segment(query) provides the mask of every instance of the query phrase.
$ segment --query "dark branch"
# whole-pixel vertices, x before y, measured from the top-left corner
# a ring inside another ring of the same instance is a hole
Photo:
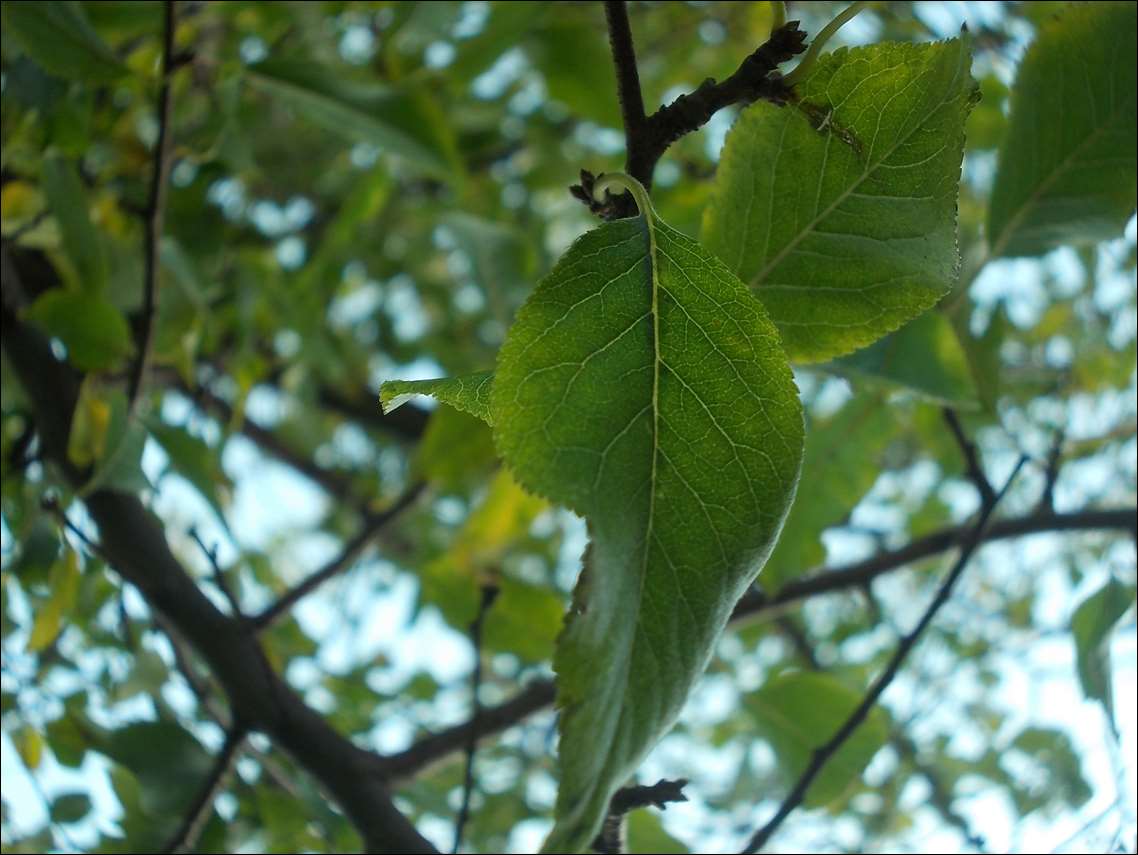
[[[174,35],[176,27],[176,0],[167,0],[164,4],[164,26],[160,85],[157,110],[158,132],[153,161],[152,179],[145,214],[144,290],[142,316],[137,345],[138,351],[132,370],[128,388],[129,410],[133,412],[138,403],[150,357],[153,328],[157,313],[161,239],[163,230],[166,190],[169,175],[172,138],[171,131],[171,75],[174,65]]]
[[[478,739],[478,726],[481,716],[482,708],[480,698],[480,690],[482,678],[482,630],[485,619],[499,592],[497,585],[489,583],[482,586],[478,613],[470,625],[469,630],[474,656],[474,663],[471,676],[472,708],[471,725],[465,749],[464,781],[460,808],[455,821],[453,852],[458,854],[464,829],[469,817],[471,799],[475,785],[474,765]]]
[[[359,832],[370,851],[433,852],[434,848],[393,805],[382,772],[382,760],[340,735],[271,669],[256,639],[243,623],[220,613],[172,554],[160,524],[136,496],[99,488],[83,500],[99,531],[99,551],[123,578],[138,588],[152,609],[162,613],[195,647],[226,691],[233,717],[268,735],[324,786]],[[71,417],[78,397],[79,377],[67,366],[56,359],[44,337],[21,322],[10,306],[8,296],[10,264],[5,263],[2,333],[3,348],[34,409],[45,454],[71,482],[82,483],[84,474],[69,462],[66,450]]]
[[[905,661],[942,606],[949,600],[955,586],[975,551],[983,541],[984,532],[1000,500],[1010,486],[1026,459],[1021,460],[1002,490],[983,504],[977,519],[961,545],[959,556],[914,628],[902,638],[884,670],[875,680],[870,689],[856,708],[829,740],[814,750],[809,763],[772,818],[752,836],[742,853],[754,853],[759,851],[780,827],[785,820],[801,803],[809,787],[828,762],[868,717],[871,711],[896,677]]]
[[[554,683],[550,680],[538,680],[529,684],[514,697],[500,705],[482,710],[477,722],[469,721],[424,737],[402,752],[388,756],[384,762],[384,768],[390,779],[396,781],[407,779],[433,763],[465,747],[471,737],[480,738],[503,731],[517,724],[530,715],[551,705],[555,696]]]
[[[1045,469],[1045,482],[1037,508],[1041,512],[1054,511],[1054,491],[1059,478],[1062,465],[1062,456],[1065,439],[1065,431],[1060,428],[1055,434],[1049,451]]]
[[[162,852],[169,853],[193,850],[213,810],[213,804],[245,740],[247,732],[244,727],[237,725],[226,733],[224,742],[211,770],[178,828],[163,847]]]
[[[721,82],[709,78],[695,90],[680,97],[646,118],[640,86],[635,52],[625,2],[605,2],[605,8],[626,141],[626,172],[650,190],[656,164],[673,142],[703,127],[718,110],[733,104],[747,104],[762,98],[783,105],[793,96],[777,72],[777,66],[805,50],[805,32],[799,29],[797,21],[787,22],[773,31],[768,40],[745,59],[733,74]],[[594,175],[582,170],[581,183],[570,188],[570,192],[589,207],[591,212],[607,219],[632,216],[637,211],[629,193],[598,200],[593,195]]]
[[[409,487],[388,509],[376,514],[370,514],[362,523],[359,531],[354,538],[346,543],[340,553],[322,568],[285,593],[276,601],[252,619],[253,626],[260,631],[270,626],[290,611],[296,603],[329,580],[349,568],[381,530],[390,522],[413,504],[425,488],[425,482],[418,482]]]
[[[638,785],[625,787],[617,791],[610,801],[609,810],[600,832],[590,845],[593,851],[602,855],[624,852],[624,817],[634,809],[653,806],[665,811],[669,803],[684,802],[688,800],[682,789],[689,783],[686,779],[668,780],[662,779],[650,787]]]
[[[969,527],[959,526],[938,531],[898,549],[881,552],[863,561],[833,568],[818,569],[788,583],[771,596],[756,588],[742,598],[733,611],[731,624],[736,625],[778,613],[812,597],[832,593],[866,589],[875,578],[944,552],[961,542]],[[480,738],[506,730],[530,715],[551,705],[556,693],[552,681],[539,681],[530,684],[515,697],[498,706],[484,710],[476,728],[469,721],[423,738],[402,752],[386,758],[385,767],[394,780],[405,779],[464,746],[471,730],[475,730]],[[1064,514],[1048,513],[994,521],[981,534],[984,543],[1039,533],[1116,530],[1135,534],[1138,508],[1125,508],[1088,510]]]

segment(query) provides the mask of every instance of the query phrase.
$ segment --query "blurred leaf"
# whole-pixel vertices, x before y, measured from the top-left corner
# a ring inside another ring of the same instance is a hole
[[[133,773],[140,787],[139,803],[143,810],[152,817],[181,816],[214,764],[212,758],[191,734],[176,724],[164,721],[134,723],[108,732],[96,749]]]
[[[975,407],[978,402],[978,392],[970,370],[967,358],[951,322],[938,311],[929,311],[867,347],[839,360],[835,365],[839,370],[846,369],[871,377],[879,378],[912,390],[935,402],[958,406]]]
[[[213,509],[222,525],[226,525],[224,510],[232,483],[222,467],[219,451],[211,447],[201,439],[190,434],[183,428],[165,424],[157,420],[151,420],[148,425],[150,433],[158,442],[169,456],[171,465],[175,471],[189,481]]]
[[[990,200],[988,236],[992,257],[1038,255],[1063,243],[1082,244],[1119,237],[1135,209],[1138,168],[1135,100],[1138,96],[1138,54],[1134,37],[1138,7],[1134,3],[1076,3],[1061,15],[1045,22],[1022,62],[1013,89],[1011,115]]]
[[[103,458],[106,449],[108,432],[112,415],[111,405],[102,395],[103,390],[96,377],[92,375],[85,378],[80,387],[80,392],[72,418],[72,422],[68,442],[68,459],[78,467],[86,467]]]
[[[108,282],[108,266],[100,236],[90,220],[87,195],[74,164],[55,156],[49,156],[43,162],[43,189],[50,209],[59,225],[64,248],[77,274],[76,288],[91,295],[103,294]]]
[[[49,581],[50,597],[37,611],[30,635],[26,647],[27,652],[34,653],[42,651],[54,641],[62,630],[75,605],[81,577],[78,556],[74,550],[68,549],[61,558],[56,561],[52,568]]]
[[[778,759],[778,774],[791,786],[810,763],[814,750],[832,737],[862,700],[863,694],[853,690],[827,674],[794,672],[775,677],[746,699],[746,704],[760,732],[770,744]],[[860,776],[864,769],[887,740],[889,731],[888,716],[881,707],[875,707],[867,718],[827,763],[808,790],[803,804],[808,807],[821,807],[841,796]]]
[[[415,452],[413,468],[417,474],[445,489],[458,489],[471,486],[475,481],[483,478],[496,459],[496,455],[489,426],[483,421],[451,406],[438,407],[432,414],[426,430]]]
[[[3,4],[3,23],[6,31],[11,33],[23,49],[38,63],[52,73],[73,80],[97,82],[112,81],[126,74],[128,70],[100,38],[85,17],[78,3],[59,0],[37,0],[33,2],[12,2]]]
[[[728,136],[716,177],[716,191],[704,217],[703,242],[758,294],[773,319],[792,360],[817,361],[845,354],[872,342],[929,309],[951,288],[957,278],[956,207],[965,122],[975,92],[968,37],[932,44],[883,44],[833,52],[820,59],[814,72],[796,86],[801,107],[788,109],[760,101],[744,110]]]
[[[552,98],[565,104],[572,114],[610,128],[623,128],[617,96],[615,74],[608,46],[599,29],[602,24],[599,9],[584,7],[595,20],[590,22],[559,19],[547,26],[531,32],[527,42],[527,51],[533,62],[542,72],[547,90]]]
[[[1021,752],[1033,762],[1035,774],[1028,777],[1013,772],[1011,794],[1021,814],[1025,815],[1040,808],[1059,803],[1078,808],[1090,799],[1092,792],[1082,772],[1082,761],[1068,734],[1056,729],[1040,727],[1027,727],[1015,738],[1010,747]]]
[[[13,743],[22,761],[27,769],[33,772],[40,767],[44,743],[42,735],[33,727],[27,726],[12,734]]]
[[[807,432],[803,467],[798,489],[801,499],[793,504],[777,544],[758,580],[765,589],[774,591],[783,584],[819,566],[826,557],[820,536],[825,529],[841,522],[875,482],[880,471],[880,455],[898,430],[897,417],[877,396],[863,395],[846,404],[837,414],[824,421],[812,421]]]
[[[92,292],[55,288],[41,295],[28,310],[28,317],[43,329],[47,334],[60,339],[66,348],[69,361],[81,371],[106,371],[116,368],[133,349],[129,326],[121,312],[106,298]]]
[[[629,852],[657,853],[657,855],[684,855],[689,849],[665,831],[659,815],[650,810],[636,810],[628,814],[626,828]]]
[[[374,145],[382,151],[397,155],[427,172],[441,178],[454,178],[456,173],[456,149],[450,126],[425,94],[411,90],[403,92],[372,84],[357,84],[338,76],[331,69],[307,60],[274,60],[260,62],[246,70],[246,80],[253,86],[285,104],[307,120],[342,136]]]
[[[1136,589],[1111,578],[1102,588],[1087,597],[1076,609],[1071,619],[1071,629],[1076,648],[1078,675],[1084,694],[1087,698],[1101,702],[1113,723],[1114,717],[1110,647],[1110,637],[1114,627],[1135,603]]]

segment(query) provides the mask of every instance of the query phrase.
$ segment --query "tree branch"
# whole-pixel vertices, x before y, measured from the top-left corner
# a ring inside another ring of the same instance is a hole
[[[626,141],[626,172],[651,190],[655,165],[673,142],[705,125],[717,111],[732,104],[746,104],[762,98],[782,105],[793,95],[776,72],[777,66],[803,51],[806,33],[800,30],[797,21],[784,23],[773,30],[768,40],[745,59],[733,74],[721,82],[709,78],[695,90],[679,97],[650,116],[645,114],[632,35],[625,2],[611,1],[604,3]],[[570,188],[570,192],[589,207],[592,212],[608,219],[635,215],[636,209],[630,194],[624,193],[598,202],[592,194],[595,175],[583,169],[580,184]]]
[[[354,539],[345,544],[340,553],[323,567],[286,592],[276,601],[252,618],[252,626],[259,631],[268,628],[289,612],[295,604],[329,580],[350,567],[380,531],[414,502],[425,489],[425,482],[417,482],[409,488],[387,509],[379,513],[367,515]]]
[[[831,568],[821,568],[789,582],[771,596],[755,588],[740,600],[733,612],[730,625],[737,625],[779,612],[811,597],[866,588],[874,579],[944,552],[961,542],[969,526],[956,526],[940,530],[894,550],[884,551],[862,561]],[[423,738],[405,750],[385,759],[385,768],[393,780],[402,780],[463,747],[472,729],[481,738],[506,730],[530,715],[552,704],[556,695],[553,681],[542,680],[531,683],[514,697],[498,706],[483,710],[477,726],[468,721]],[[1018,518],[995,520],[980,534],[983,543],[1042,533],[1115,530],[1135,532],[1138,507],[1089,510],[1070,513],[1037,513]]]
[[[223,783],[244,743],[247,733],[246,728],[236,725],[226,733],[224,742],[211,770],[187,813],[178,828],[163,847],[162,852],[171,853],[193,850],[212,812],[214,800],[221,790]]]
[[[457,854],[460,848],[463,832],[469,817],[470,805],[475,783],[474,766],[478,737],[477,729],[481,715],[480,689],[482,677],[482,630],[485,619],[499,592],[497,585],[490,583],[482,585],[479,610],[469,629],[474,656],[474,663],[471,676],[472,708],[471,725],[465,748],[465,760],[464,779],[461,803],[455,822],[453,852]]]
[[[194,645],[227,693],[233,717],[270,736],[325,787],[360,833],[370,851],[423,852],[436,850],[393,805],[382,772],[382,759],[362,749],[335,731],[271,669],[255,637],[243,623],[222,614],[197,586],[171,552],[160,524],[136,496],[100,488],[83,500],[100,533],[99,549],[122,577],[138,588],[151,607],[162,614]],[[19,321],[5,297],[2,315],[2,345],[33,407],[45,453],[71,482],[82,483],[84,473],[69,462],[66,452],[70,423],[78,393],[78,377],[68,366],[56,360],[45,338]]]
[[[960,547],[960,554],[930,603],[914,628],[902,638],[884,670],[875,680],[864,698],[828,741],[815,749],[807,766],[772,818],[751,837],[743,851],[747,855],[759,851],[803,800],[809,787],[828,762],[864,721],[900,671],[901,667],[940,609],[949,599],[957,582],[975,551],[983,541],[983,534],[1000,500],[1011,485],[1026,459],[1022,457],[1002,490],[982,505],[977,519]]]
[[[161,241],[163,230],[166,190],[170,168],[171,136],[171,77],[174,59],[174,36],[176,28],[176,0],[167,0],[164,4],[164,26],[160,85],[157,112],[158,132],[154,155],[151,185],[145,215],[144,284],[142,317],[138,338],[138,351],[128,385],[128,411],[133,413],[138,403],[150,357],[153,329],[157,311]]]
[[[662,778],[655,785],[647,786],[638,785],[623,787],[613,795],[601,831],[591,844],[591,851],[605,855],[625,852],[624,837],[624,818],[631,811],[640,808],[654,806],[665,811],[669,803],[684,802],[688,800],[682,789],[689,783],[686,779],[667,780]]]

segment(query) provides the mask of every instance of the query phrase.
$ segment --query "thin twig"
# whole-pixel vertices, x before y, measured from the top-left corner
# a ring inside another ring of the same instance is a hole
[[[767,41],[746,58],[732,75],[721,82],[709,79],[692,92],[681,96],[648,117],[645,113],[630,25],[625,2],[605,2],[605,8],[626,141],[626,171],[647,189],[651,189],[655,165],[673,142],[703,126],[719,109],[737,103],[745,104],[763,98],[783,104],[792,95],[776,72],[778,65],[805,50],[805,33],[799,30],[797,20],[785,23],[774,29]],[[594,175],[582,169],[581,184],[570,187],[570,192],[599,216],[608,219],[635,215],[636,206],[627,192],[598,203],[593,194]]]
[[[472,708],[471,725],[465,748],[465,758],[464,779],[460,809],[455,820],[453,852],[458,853],[466,823],[469,821],[471,799],[475,785],[474,765],[477,748],[478,734],[477,729],[482,710],[480,698],[480,690],[482,678],[482,632],[485,619],[499,592],[498,586],[492,582],[481,585],[481,594],[478,612],[468,628],[474,656],[471,678]]]
[[[145,213],[144,283],[143,306],[137,353],[128,388],[128,409],[133,413],[137,405],[149,362],[154,323],[157,315],[161,238],[163,231],[166,188],[168,181],[172,143],[171,124],[171,74],[174,62],[174,37],[176,26],[176,0],[167,0],[164,4],[164,25],[161,74],[157,113],[158,132],[154,155],[151,185]]]
[[[1062,454],[1065,441],[1065,431],[1060,427],[1055,434],[1049,451],[1045,469],[1045,482],[1038,505],[1037,510],[1045,512],[1054,511],[1054,492],[1060,473],[1062,465]]]
[[[241,620],[246,618],[237,598],[226,580],[224,571],[218,560],[216,544],[213,548],[207,547],[201,538],[196,528],[192,527],[189,531],[189,535],[195,542],[209,561],[212,570],[214,582],[224,595],[230,607],[234,617]]]
[[[978,518],[961,547],[959,556],[915,627],[901,639],[884,671],[879,675],[861,702],[829,740],[814,750],[809,763],[772,818],[750,838],[742,853],[754,853],[760,850],[801,802],[810,786],[826,764],[864,721],[899,672],[902,665],[941,607],[946,603],[976,548],[982,543],[984,532],[998,503],[1012,483],[1027,458],[1021,458],[1002,490],[982,505]]]
[[[392,520],[414,503],[426,486],[424,482],[416,482],[388,508],[381,513],[369,515],[363,522],[357,535],[345,545],[340,553],[326,565],[283,594],[280,598],[251,619],[253,627],[258,631],[266,629],[287,614],[295,604],[329,580],[350,567],[353,563],[380,531]]]
[[[973,482],[980,494],[982,506],[987,506],[994,500],[995,491],[984,472],[979,459],[979,454],[975,445],[966,435],[956,413],[952,408],[947,407],[942,411],[946,423],[950,429],[965,461],[967,477]]]
[[[213,804],[232,765],[246,738],[247,730],[238,723],[226,733],[222,747],[210,771],[178,828],[163,847],[162,852],[169,853],[193,850],[213,810]]]
[[[590,845],[593,852],[603,855],[613,855],[624,852],[624,820],[626,815],[634,809],[653,806],[665,811],[669,803],[684,802],[688,800],[682,789],[689,783],[686,779],[668,780],[662,779],[652,786],[635,785],[622,788],[615,793],[610,801],[609,809],[600,832]]]

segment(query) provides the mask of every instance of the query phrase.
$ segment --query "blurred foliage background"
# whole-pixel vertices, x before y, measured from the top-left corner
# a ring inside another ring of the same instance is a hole
[[[362,746],[390,754],[470,717],[468,629],[488,577],[503,587],[485,622],[483,700],[491,706],[544,679],[586,536],[579,520],[526,495],[498,470],[487,428],[450,408],[413,403],[385,418],[377,406],[378,383],[490,369],[514,312],[564,249],[596,220],[566,191],[579,172],[620,169],[624,143],[601,3],[193,2],[178,3],[171,123],[172,147],[151,373],[139,419],[128,419],[125,387],[142,306],[147,210],[157,136],[164,5],[150,2],[3,3],[3,241],[27,293],[26,314],[86,376],[68,442],[72,462],[95,465],[99,484],[141,493],[180,559],[215,603],[254,615],[331,561],[335,577],[291,606],[261,637],[268,660],[333,726]],[[842,30],[837,43],[942,39],[969,24],[983,99],[970,117],[960,202],[961,285],[938,309],[881,348],[797,373],[809,415],[806,471],[784,537],[759,582],[767,591],[824,567],[842,566],[966,520],[978,505],[940,408],[955,405],[998,483],[1023,452],[1032,460],[1000,508],[1005,517],[1135,506],[1135,223],[1113,242],[982,265],[987,202],[1017,63],[1040,23],[1063,3],[877,3]],[[777,840],[787,850],[1133,850],[1135,829],[1135,548],[1127,534],[1068,531],[987,545],[867,730]],[[5,355],[3,382],[3,840],[5,851],[154,851],[187,811],[223,740],[224,698],[190,650],[79,534],[98,540],[79,495],[41,456],[29,403]],[[648,760],[642,779],[688,777],[690,803],[630,818],[631,851],[719,851],[739,845],[785,792],[812,736],[838,723],[936,588],[939,554],[882,577],[870,587],[825,596],[729,631],[681,723]],[[354,829],[287,754],[256,735],[243,747],[196,845],[202,851],[340,851],[360,846]],[[770,3],[635,3],[629,5],[648,110],[733,69],[769,35]],[[555,790],[553,713],[547,706],[482,743],[465,849],[532,851],[547,827]],[[653,196],[663,219],[696,236],[732,108],[672,147],[658,166]],[[436,845],[449,847],[463,779],[459,752],[399,783],[396,803]],[[790,3],[789,15],[815,34],[844,4]]]

